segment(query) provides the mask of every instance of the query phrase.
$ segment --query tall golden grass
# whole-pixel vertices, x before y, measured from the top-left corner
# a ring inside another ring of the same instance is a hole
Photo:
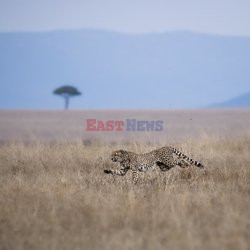
[[[172,145],[205,164],[204,171],[193,166],[187,169],[175,168],[167,172],[162,172],[158,170],[140,174],[139,182],[133,186],[130,172],[124,177],[104,175],[103,170],[107,168],[118,168],[108,159],[112,150],[121,148],[131,150],[135,152],[146,152],[164,145],[152,144],[142,144],[135,142],[124,144],[115,144],[110,142],[96,141],[86,145],[81,142],[64,142],[53,143],[49,142],[13,143],[1,143],[0,149],[0,249],[127,249],[250,249],[250,136],[234,139],[204,136],[196,139],[190,139],[182,143]]]

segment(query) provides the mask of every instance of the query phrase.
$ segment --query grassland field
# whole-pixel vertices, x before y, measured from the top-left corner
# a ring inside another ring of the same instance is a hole
[[[245,250],[250,249],[250,110],[219,110],[145,111],[73,111],[65,112],[51,111],[0,111],[0,249],[95,249],[147,249],[194,249]],[[166,172],[156,170],[140,174],[138,183],[133,185],[130,172],[123,177],[106,175],[102,171],[107,168],[119,168],[116,164],[111,162],[109,156],[112,151],[120,148],[139,153],[147,152],[165,145],[171,145],[204,164],[206,168],[200,169],[192,166],[186,169],[176,167]],[[107,119],[121,119],[132,118],[147,120],[164,119],[164,130],[160,132],[109,132],[89,134],[84,127],[86,118]]]

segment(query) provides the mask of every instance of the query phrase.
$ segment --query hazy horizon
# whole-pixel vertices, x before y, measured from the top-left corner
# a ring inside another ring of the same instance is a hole
[[[221,34],[209,32],[198,31],[194,31],[186,29],[167,30],[165,31],[148,31],[140,32],[118,31],[110,29],[100,28],[86,28],[82,27],[84,28],[61,28],[49,30],[33,30],[35,31],[29,30],[12,30],[4,31],[0,30],[0,33],[3,34],[15,33],[26,34],[24,33],[30,34],[35,33],[33,34],[40,33],[42,34],[47,33],[68,32],[82,31],[97,32],[101,32],[117,34],[124,35],[134,36],[149,35],[158,35],[176,33],[187,33],[200,35],[204,35],[224,38],[250,38],[250,34],[248,35]]]
[[[135,35],[93,30],[80,30],[76,31],[63,31],[39,33],[0,33],[0,84],[0,108],[29,108],[36,109],[59,108],[63,106],[63,99],[52,94],[54,89],[63,85],[74,85],[85,95],[71,99],[71,108],[145,108],[149,109],[166,108],[200,108],[219,103],[249,92],[250,74],[248,68],[250,64],[250,38],[217,36],[186,32],[174,32],[157,34]]]

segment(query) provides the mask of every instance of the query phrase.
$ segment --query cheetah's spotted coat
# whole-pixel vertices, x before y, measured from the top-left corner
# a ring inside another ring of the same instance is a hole
[[[193,160],[182,153],[176,149],[171,147],[163,147],[144,154],[138,154],[130,152],[123,150],[114,151],[111,155],[111,160],[114,162],[119,162],[122,168],[118,170],[104,170],[105,173],[108,174],[124,176],[128,170],[132,170],[132,178],[134,183],[136,183],[138,179],[138,172],[145,172],[151,169],[154,169],[157,165],[161,171],[166,171],[176,166],[179,166],[184,168],[191,165],[194,165],[200,168],[205,167],[201,163]]]

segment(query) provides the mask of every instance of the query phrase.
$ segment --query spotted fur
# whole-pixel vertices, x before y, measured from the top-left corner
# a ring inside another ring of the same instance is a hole
[[[193,165],[200,168],[205,167],[199,162],[195,161],[181,152],[174,148],[170,147],[163,147],[152,151],[148,153],[141,154],[137,154],[123,150],[119,150],[115,151],[111,154],[111,160],[114,162],[119,162],[122,168],[118,170],[104,170],[104,173],[108,174],[124,176],[128,170],[132,170],[132,179],[135,184],[138,179],[138,172],[144,172],[155,169],[157,167],[159,167],[161,171],[167,171],[175,166],[179,166],[183,168]]]

